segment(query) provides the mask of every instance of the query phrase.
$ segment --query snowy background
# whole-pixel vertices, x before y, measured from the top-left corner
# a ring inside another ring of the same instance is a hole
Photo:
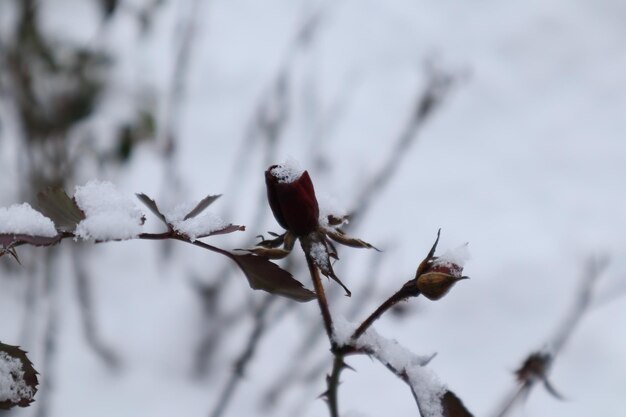
[[[515,416],[622,416],[626,381],[626,296],[626,263],[623,259],[626,246],[626,25],[626,3],[614,0],[586,1],[468,2],[411,0],[318,2],[299,0],[167,2],[157,11],[150,36],[141,37],[132,13],[122,12],[103,29],[97,8],[83,0],[49,0],[42,3],[45,31],[112,52],[115,59],[100,112],[84,124],[99,133],[95,147],[106,149],[112,124],[130,112],[144,87],[152,88],[162,121],[175,65],[181,25],[193,12],[195,28],[182,100],[175,123],[177,150],[170,164],[164,164],[158,140],[138,147],[127,165],[101,168],[85,157],[75,181],[81,185],[94,178],[111,181],[128,196],[139,191],[171,203],[223,192],[224,197],[211,208],[228,222],[249,225],[244,235],[210,238],[211,242],[229,248],[249,245],[257,234],[280,229],[266,211],[260,228],[251,230],[258,204],[264,204],[263,172],[269,164],[293,156],[308,168],[318,193],[330,195],[348,210],[367,180],[384,164],[426,81],[429,64],[455,74],[456,83],[398,163],[398,170],[354,233],[382,249],[375,293],[358,317],[362,317],[410,278],[434,240],[438,228],[442,228],[441,251],[469,241],[472,257],[464,272],[470,276],[441,301],[412,300],[405,315],[380,319],[375,329],[419,354],[438,353],[430,366],[476,416],[489,416],[515,384],[512,373],[529,353],[545,345],[568,311],[589,257],[607,254],[612,261],[596,287],[597,300],[554,365],[550,380],[568,400],[560,403],[538,386]],[[57,317],[48,410],[49,416],[206,416],[212,410],[250,331],[250,316],[232,327],[207,375],[194,377],[194,354],[207,317],[195,289],[197,281],[208,282],[227,264],[218,256],[184,244],[137,241],[97,245],[81,252],[87,260],[99,332],[121,359],[123,367],[112,372],[85,344],[70,266],[69,249],[80,244],[62,242],[53,293],[41,296],[31,315],[24,309],[25,285],[10,269],[0,269],[0,341],[26,346],[37,368],[44,324],[53,312]],[[326,404],[315,398],[325,389],[323,375],[307,385],[293,384],[275,408],[262,410],[263,394],[285,368],[306,367],[292,353],[312,323],[321,322],[314,302],[288,309],[262,341],[226,416],[326,416]],[[377,363],[361,356],[348,361],[358,372],[344,372],[339,407],[354,416],[416,415],[415,404],[406,386]],[[255,108],[284,67],[288,73],[288,125],[270,154],[267,143],[247,139]],[[0,113],[0,206],[21,203],[17,135],[8,105]],[[356,295],[370,276],[372,253],[347,249],[334,269]],[[260,303],[264,294],[250,291],[242,275],[235,273],[219,304],[224,312],[237,303]],[[304,20],[321,8],[323,15],[316,37],[305,47],[294,47],[294,39]],[[12,9],[6,1],[0,7],[2,34],[10,33]],[[323,336],[307,361],[315,362],[329,356]],[[30,266],[43,256],[43,249],[21,252],[22,263]],[[338,314],[349,310],[351,299],[337,296],[330,307]],[[14,415],[36,415],[36,404]],[[151,217],[146,227],[157,232],[160,225]],[[310,287],[306,273],[297,277]],[[143,2],[123,1],[129,8]]]

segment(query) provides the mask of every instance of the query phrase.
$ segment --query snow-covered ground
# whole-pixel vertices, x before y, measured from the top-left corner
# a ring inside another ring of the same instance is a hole
[[[226,222],[249,225],[264,193],[263,159],[255,156],[233,168],[255,105],[284,61],[291,61],[290,121],[273,163],[293,156],[308,170],[317,190],[348,206],[369,176],[381,166],[410,114],[415,97],[425,82],[424,61],[458,72],[461,79],[402,159],[396,175],[358,228],[358,236],[385,250],[377,296],[370,309],[410,278],[442,227],[441,252],[469,241],[471,257],[463,272],[469,276],[440,301],[412,300],[408,315],[399,321],[386,316],[374,326],[380,334],[395,339],[417,354],[438,353],[429,366],[465,403],[476,416],[489,416],[513,386],[513,372],[530,352],[544,346],[569,309],[589,256],[607,254],[612,260],[597,288],[600,303],[590,310],[553,366],[550,380],[568,400],[559,402],[538,386],[516,416],[622,416],[626,377],[626,263],[623,259],[626,248],[626,25],[626,4],[617,0],[497,2],[343,0],[326,4],[302,0],[213,0],[200,3],[179,133],[177,167],[183,186],[168,190],[160,157],[149,145],[140,149],[129,167],[103,175],[125,193],[144,192],[159,199],[192,200],[219,193],[236,198],[214,204]],[[86,253],[94,282],[96,311],[104,339],[117,346],[125,366],[119,373],[110,373],[84,344],[76,302],[61,302],[50,416],[205,416],[211,410],[248,332],[246,325],[233,330],[231,346],[211,378],[196,381],[189,374],[203,315],[188,275],[223,267],[221,258],[193,247],[173,246],[178,262],[169,264],[160,243],[132,241],[97,245]],[[104,44],[119,54],[105,117],[93,122],[103,129],[130,108],[141,85],[152,85],[165,97],[175,59],[176,23],[188,9],[187,2],[169,1],[158,17],[152,39],[139,41],[130,17],[116,18]],[[416,416],[415,404],[406,386],[379,364],[366,358],[350,358],[347,362],[359,372],[344,372],[339,407],[354,416]],[[315,303],[300,306],[267,335],[227,414],[231,416],[259,416],[259,394],[289,362],[301,320],[318,320]],[[97,15],[84,0],[45,1],[49,30],[90,40],[97,31]],[[315,397],[325,389],[323,376],[308,390],[293,390],[272,417],[293,417],[294,406],[309,417],[327,415],[326,404]],[[14,317],[21,315],[19,283],[14,282],[0,293],[0,341],[22,344]],[[286,57],[300,23],[321,5],[327,10],[318,37],[308,49]],[[367,273],[369,254],[364,251],[347,256],[334,266],[339,276],[356,293]],[[73,301],[73,277],[58,274],[60,299]],[[237,300],[251,295],[243,277],[236,275],[241,285],[231,290]],[[279,228],[268,215],[261,230],[247,230],[247,237]],[[333,302],[333,311],[345,311],[352,299],[340,296]],[[0,176],[14,175],[14,162],[0,166]],[[334,113],[338,102],[341,117],[332,125],[325,115]],[[229,248],[235,237],[209,238]],[[328,353],[326,340],[320,340],[317,359]],[[319,151],[327,160],[321,168],[312,161]],[[262,154],[264,146],[253,143],[251,154]],[[22,202],[3,196],[4,206]],[[159,229],[153,217],[145,226]],[[6,179],[0,185],[14,192]]]

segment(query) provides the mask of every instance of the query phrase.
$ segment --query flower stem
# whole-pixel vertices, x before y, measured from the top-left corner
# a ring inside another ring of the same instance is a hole
[[[305,255],[313,284],[324,323],[325,329],[330,342],[334,347],[333,334],[333,330],[332,319],[329,308],[324,289],[318,269],[313,260],[308,253],[305,252]]]
[[[333,366],[331,374],[327,378],[327,383],[328,389],[326,395],[328,401],[327,401],[331,417],[339,417],[338,400],[338,389],[340,382],[339,380],[341,372],[345,366],[344,361],[344,354],[336,353],[334,357]]]
[[[360,325],[354,332],[351,337],[352,340],[356,340],[378,319],[388,310],[399,302],[400,302],[409,297],[414,297],[419,295],[413,279],[405,284],[402,288],[390,297],[384,302],[368,317]]]

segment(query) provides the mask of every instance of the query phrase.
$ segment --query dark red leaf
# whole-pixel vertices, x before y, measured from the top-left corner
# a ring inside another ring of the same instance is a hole
[[[65,191],[58,187],[48,187],[43,191],[39,192],[37,195],[39,207],[42,213],[53,221],[58,231],[73,233],[78,223],[85,219],[85,215],[75,202],[75,201],[68,196]]]
[[[27,407],[34,401],[34,397],[37,391],[38,381],[37,372],[33,367],[32,363],[27,356],[25,351],[21,350],[18,346],[7,345],[0,342],[0,361],[8,362],[17,359],[22,366],[15,372],[10,372],[10,376],[4,375],[0,376],[1,380],[11,378],[16,387],[17,398],[0,398],[0,409],[9,409],[16,406],[23,407]],[[3,365],[1,369],[7,369]]]
[[[150,211],[154,214],[160,219],[167,225],[168,225],[168,229],[170,227],[165,217],[160,211],[155,201],[143,193],[137,193],[136,195],[139,200],[150,209]]]
[[[191,218],[195,217],[203,211],[210,205],[222,195],[209,195],[203,199],[185,216],[183,220],[187,220]]]
[[[244,273],[249,282],[251,288],[279,295],[301,302],[311,301],[316,297],[315,293],[304,287],[302,283],[293,278],[292,274],[276,265],[265,258],[249,254],[239,255],[233,253],[231,259],[234,260]]]
[[[221,229],[216,230],[211,232],[207,234],[201,234],[197,236],[196,237],[196,238],[200,238],[217,235],[226,234],[232,233],[238,231],[245,231],[245,226],[237,225],[230,224]]]

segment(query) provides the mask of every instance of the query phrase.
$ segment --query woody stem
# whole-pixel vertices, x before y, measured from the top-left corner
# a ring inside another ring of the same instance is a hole
[[[419,295],[419,293],[413,288],[412,281],[408,281],[403,287],[384,302],[368,317],[360,325],[354,332],[351,337],[352,340],[356,340],[378,319],[389,309],[406,298]]]
[[[305,252],[305,255],[317,298],[318,303],[324,323],[325,329],[331,345],[334,345],[333,338],[333,330],[332,319],[329,308],[324,289],[318,269],[310,255]]]

